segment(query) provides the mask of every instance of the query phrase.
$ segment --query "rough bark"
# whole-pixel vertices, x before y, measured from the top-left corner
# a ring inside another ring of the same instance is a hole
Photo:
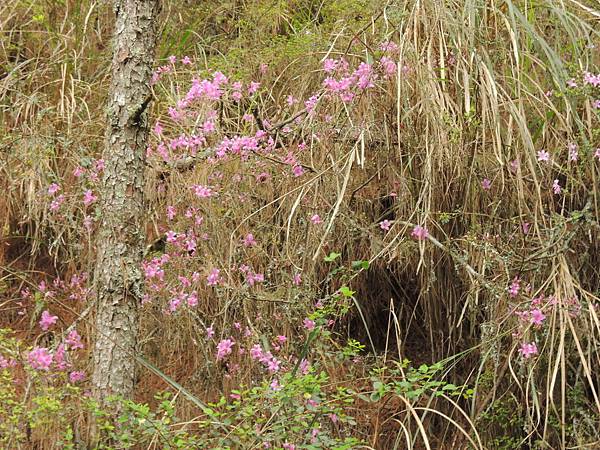
[[[97,238],[97,256],[94,280],[98,303],[96,319],[96,339],[94,353],[94,371],[92,380],[96,397],[102,401],[109,395],[115,394],[130,398],[135,384],[135,359],[138,325],[138,308],[143,292],[141,265],[145,241],[143,221],[144,211],[144,200],[143,196],[145,155],[148,133],[147,107],[151,99],[150,83],[157,35],[157,17],[159,10],[159,0],[113,0],[116,19],[112,68],[112,78],[108,101],[108,118],[104,153],[105,167],[101,189],[101,218]]]

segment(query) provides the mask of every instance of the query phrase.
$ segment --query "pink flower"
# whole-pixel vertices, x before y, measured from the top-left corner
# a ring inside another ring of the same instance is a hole
[[[194,185],[193,184],[192,189],[197,197],[202,198],[209,198],[215,195],[216,195],[216,193],[211,187],[207,186],[198,185]]]
[[[336,69],[338,65],[338,61],[337,61],[333,59],[325,59],[323,62],[323,70],[327,73],[333,73]]]
[[[53,316],[46,310],[42,312],[41,319],[39,322],[39,324],[43,331],[46,331],[57,322],[58,318],[57,316]]]
[[[217,344],[217,357],[216,355],[217,360],[221,360],[232,353],[232,348],[235,343],[232,339],[224,339]]]
[[[93,219],[91,216],[87,215],[86,214],[83,220],[83,225],[88,232],[90,232],[92,231],[93,223]]]
[[[299,368],[300,370],[303,375],[307,375],[309,373],[310,369],[310,364],[308,360],[307,359],[303,359],[300,361]]]
[[[51,202],[50,209],[51,211],[55,211],[58,210],[64,201],[65,200],[65,196],[61,194],[56,199]]]
[[[181,59],[182,64],[187,65],[193,64],[192,63],[192,61],[189,56],[184,56],[182,60]]]
[[[279,342],[282,343],[286,342],[287,341],[287,337],[283,335],[279,335],[276,337]]]
[[[271,358],[266,362],[267,370],[271,373],[275,373],[279,371],[280,369],[280,364],[281,364],[279,360],[271,355],[270,354]]]
[[[85,378],[85,372],[81,371],[74,371],[69,374],[69,379],[71,383],[75,383],[81,381],[83,381]]]
[[[520,288],[520,280],[517,278],[515,278],[509,287],[508,290],[510,297],[515,297],[518,295]]]
[[[595,75],[591,73],[586,71],[584,74],[583,78],[584,84],[589,84],[599,88],[600,85],[600,74]]]
[[[379,49],[385,52],[392,53],[393,53],[397,52],[399,48],[397,44],[395,42],[391,41],[385,41],[387,42],[383,42],[379,45]]]
[[[167,213],[167,217],[169,221],[172,221],[176,215],[176,211],[175,207],[171,206],[167,206],[166,213]]]
[[[385,56],[381,58],[380,63],[385,73],[386,77],[390,77],[394,75],[397,71],[397,67],[396,62],[395,62],[391,59]]]
[[[523,357],[527,359],[537,354],[538,354],[538,350],[537,346],[535,342],[531,342],[533,343],[522,343],[520,348],[519,351]]]
[[[293,444],[285,442],[283,445],[283,449],[286,450],[296,450],[296,446]]]
[[[481,183],[482,188],[485,190],[490,190],[491,186],[491,182],[489,179],[485,178],[484,178]]]
[[[263,356],[263,352],[262,348],[259,344],[255,344],[250,350],[250,355],[252,359],[260,360]]]
[[[244,237],[243,242],[242,240],[244,246],[249,247],[251,247],[257,244],[257,243],[253,235],[254,234],[249,233]]]
[[[306,109],[309,114],[313,112],[315,110],[318,100],[318,96],[314,95],[309,98],[309,99],[305,101],[305,105]]]
[[[317,213],[310,218],[311,222],[315,225],[321,224],[323,222],[319,215]]]
[[[260,283],[264,282],[264,275],[261,273],[256,273],[248,272],[246,275],[246,280],[249,285],[250,286],[254,286],[255,283]]]
[[[81,349],[84,347],[81,341],[81,338],[77,331],[78,330],[72,330],[68,335],[66,339],[65,338],[65,343],[73,350],[77,349]]]
[[[266,172],[262,172],[256,176],[255,180],[260,183],[267,181],[270,177],[270,174]]]
[[[362,90],[374,87],[373,81],[376,77],[376,75],[373,71],[372,65],[364,62],[361,62],[358,67],[353,74],[353,78],[356,79],[356,87]]]
[[[221,72],[217,71],[213,73],[213,75],[214,83],[218,85],[227,83],[228,82],[228,78]]]
[[[59,344],[54,354],[54,363],[57,369],[60,370],[65,370],[69,365],[65,358],[66,350],[66,349],[65,345],[61,343],[62,344]]]
[[[197,306],[198,302],[198,298],[196,292],[194,292],[188,296],[187,301],[188,306],[193,307]]]
[[[43,370],[48,371],[53,361],[53,356],[47,348],[41,347],[35,347],[28,355],[28,361],[30,365],[33,369],[39,370]]]
[[[85,206],[89,206],[89,205],[97,200],[97,198],[93,193],[91,190],[86,190],[84,193],[84,197],[83,202]]]
[[[60,186],[56,183],[52,183],[48,188],[48,194],[52,196],[53,195],[60,190]]]
[[[557,179],[556,178],[553,182],[552,189],[555,195],[559,195],[560,194],[562,189],[559,183],[559,180]]]
[[[307,330],[311,331],[315,328],[315,324],[316,325],[314,321],[308,318],[305,318],[303,321],[303,325]]]
[[[213,286],[217,285],[220,281],[220,270],[215,268],[213,268],[210,273],[207,277],[207,285],[209,286]]]
[[[528,234],[531,224],[527,222],[523,222],[522,224],[522,228],[523,234]]]
[[[573,162],[576,162],[578,159],[578,148],[576,144],[571,143],[571,144],[568,145],[569,155],[569,160]]]
[[[270,384],[270,388],[274,391],[278,391],[281,390],[281,386],[278,380],[279,379],[274,378]]]
[[[390,229],[391,222],[390,221],[386,219],[379,223],[380,228],[385,231],[389,231]]]
[[[417,240],[425,240],[429,237],[429,233],[427,229],[427,228],[417,225],[417,227],[416,225],[411,233],[412,237]]]
[[[530,311],[530,322],[535,325],[538,326],[542,324],[546,317],[543,313],[539,308],[536,308]]]
[[[597,158],[599,161],[600,159],[600,148],[598,148],[595,150],[594,157]]]
[[[550,161],[550,157],[549,152],[548,152],[544,150],[541,150],[537,152],[537,157],[538,161],[543,162],[548,162]]]
[[[7,359],[1,355],[0,356],[0,369],[5,369],[11,367],[15,367],[17,363],[14,359]]]
[[[209,134],[215,131],[216,127],[214,122],[212,120],[209,120],[205,121],[202,127],[202,129],[205,134]]]
[[[251,82],[248,88],[248,93],[249,95],[253,94],[258,91],[259,87],[260,89],[260,83],[258,82],[253,82],[255,81]]]
[[[298,177],[304,174],[304,170],[302,166],[297,164],[295,166],[294,164],[292,171],[295,177]]]
[[[157,136],[161,136],[163,131],[163,128],[160,122],[161,121],[157,121],[153,129],[153,131]]]
[[[293,284],[297,286],[301,284],[302,281],[301,274],[298,273],[293,276]]]
[[[210,339],[214,336],[215,333],[213,328],[214,327],[210,326],[205,330],[207,338]]]

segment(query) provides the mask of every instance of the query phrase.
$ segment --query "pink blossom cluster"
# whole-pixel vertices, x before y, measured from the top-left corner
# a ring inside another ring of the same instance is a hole
[[[43,347],[35,347],[28,353],[28,361],[30,365],[33,369],[40,370],[48,371],[53,362],[54,356],[47,348]]]
[[[73,350],[82,349],[83,345],[81,341],[81,337],[76,330],[71,330],[64,342],[61,342],[53,352],[49,348],[36,346],[27,355],[27,360],[29,365],[32,369],[46,372],[52,369],[63,371],[69,369],[72,365],[67,359],[67,350]],[[72,372],[69,377],[71,382],[75,382],[83,380],[85,376],[84,372]]]
[[[374,82],[377,78],[377,74],[374,70],[372,65],[362,61],[351,74],[349,70],[349,64],[343,57],[338,60],[326,59],[323,63],[323,70],[331,75],[323,81],[323,86],[328,93],[337,95],[343,102],[348,103],[352,101],[357,93],[374,87]],[[338,75],[338,78],[332,75]]]
[[[546,315],[544,311],[552,307],[553,303],[552,297],[546,300],[543,295],[532,299],[527,308],[523,310],[517,310],[513,313],[519,318],[519,326],[517,331],[512,335],[517,338],[522,339],[530,329],[536,330],[542,327],[546,319]],[[520,345],[519,352],[523,358],[528,359],[538,354],[538,348],[536,343],[523,340]],[[524,290],[530,293],[530,285]],[[514,282],[519,282],[519,290],[520,288],[520,282],[516,277]]]
[[[281,367],[281,361],[274,357],[271,352],[265,352],[259,344],[255,344],[250,350],[250,355],[252,359],[257,360],[263,364],[267,370],[271,373],[275,373],[279,371]]]
[[[540,308],[535,308],[528,310],[515,312],[521,320],[527,323],[540,327],[543,323],[546,318],[545,314],[544,314]]]
[[[194,185],[193,184],[192,189],[193,190],[195,195],[200,198],[208,198],[212,197],[216,195],[216,192],[209,186],[198,185]]]
[[[253,271],[249,266],[244,264],[239,267],[240,272],[245,275],[245,279],[247,283],[250,287],[254,286],[257,283],[261,283],[265,281],[263,273],[257,273]]]
[[[535,342],[526,342],[522,343],[519,349],[519,353],[526,359],[528,359],[538,354],[538,350],[537,346]]]
[[[516,297],[519,293],[521,287],[519,278],[515,277],[508,288],[508,292],[510,296],[512,298]]]
[[[215,286],[221,282],[222,281],[220,275],[220,270],[216,268],[213,268],[207,277],[207,285],[210,286]]]
[[[164,254],[159,257],[155,257],[148,261],[144,261],[142,265],[145,277],[147,282],[151,282],[155,279],[159,281],[163,281],[165,273],[163,267],[167,263],[169,262],[170,258],[169,254]]]
[[[411,234],[412,237],[417,240],[425,240],[429,237],[429,233],[426,227],[424,227],[420,225],[416,225],[412,231]]]
[[[16,367],[17,363],[15,359],[11,358],[7,358],[2,355],[0,355],[0,369],[7,369],[12,367]]]
[[[235,345],[235,342],[230,338],[222,340],[217,344],[217,352],[216,357],[217,361],[219,361],[223,359],[232,353],[233,346]]]
[[[44,310],[42,313],[39,323],[40,326],[43,331],[47,331],[57,322],[58,318],[58,316],[53,316],[47,311],[49,310]]]
[[[600,74],[593,74],[587,71],[585,71],[583,75],[583,80],[584,84],[590,85],[596,87],[600,87]]]

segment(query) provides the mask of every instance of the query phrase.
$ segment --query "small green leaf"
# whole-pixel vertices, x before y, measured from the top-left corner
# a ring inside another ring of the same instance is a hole
[[[370,265],[369,261],[365,260],[356,260],[351,263],[351,265],[352,269],[357,270],[367,270],[370,266]]]
[[[381,394],[378,392],[374,392],[370,395],[370,399],[373,403],[374,402],[378,401],[381,397]]]
[[[342,253],[331,252],[331,253],[323,259],[327,262],[332,262],[342,255],[340,254]]]
[[[344,297],[348,297],[349,298],[353,296],[355,292],[356,291],[353,291],[346,286],[342,286],[339,291]]]

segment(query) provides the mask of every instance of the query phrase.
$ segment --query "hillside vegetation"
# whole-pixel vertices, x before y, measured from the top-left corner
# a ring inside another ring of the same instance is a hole
[[[591,449],[600,447],[600,10],[595,0],[347,0],[163,1],[153,80],[145,179],[144,299],[141,303],[135,399],[110,398],[119,413],[114,414],[90,396],[95,307],[94,270],[106,125],[106,100],[110,83],[114,13],[105,0],[4,0],[0,8],[0,449],[162,448],[251,449]]]

